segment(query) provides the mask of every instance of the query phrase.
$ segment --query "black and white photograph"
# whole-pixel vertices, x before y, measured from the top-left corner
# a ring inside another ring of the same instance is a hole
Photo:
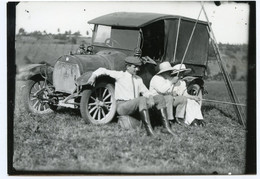
[[[53,176],[61,175],[148,176],[193,176],[202,175],[241,176],[248,175],[255,177],[257,173],[256,142],[256,12],[256,2],[252,1],[80,1],[21,1],[19,2],[6,2],[7,12],[7,137],[8,175]]]

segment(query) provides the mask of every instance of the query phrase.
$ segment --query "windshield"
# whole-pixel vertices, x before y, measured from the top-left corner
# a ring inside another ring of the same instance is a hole
[[[139,31],[136,29],[127,29],[115,27],[101,25],[97,25],[94,33],[93,40],[93,44],[96,45],[123,49],[134,50],[137,46],[139,34]]]

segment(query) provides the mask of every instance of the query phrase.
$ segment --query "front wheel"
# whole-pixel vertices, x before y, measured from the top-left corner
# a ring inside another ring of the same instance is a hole
[[[102,83],[104,82],[97,84],[93,89],[84,91],[81,98],[80,107],[81,114],[86,123],[99,124],[106,124],[110,122],[114,118],[116,111],[116,103],[114,91],[114,85],[107,83]]]
[[[38,79],[40,80],[30,80],[26,81],[25,87],[23,93],[23,100],[25,107],[26,110],[35,114],[47,114],[52,112],[58,107],[50,105],[47,100],[48,98],[47,93],[48,95],[48,92],[46,88],[46,84],[47,85],[43,79]]]

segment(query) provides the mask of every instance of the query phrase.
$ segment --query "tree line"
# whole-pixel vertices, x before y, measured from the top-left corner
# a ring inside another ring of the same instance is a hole
[[[72,32],[71,30],[65,31],[63,34],[58,27],[57,32],[58,33],[48,33],[45,29],[44,31],[40,31],[36,30],[32,32],[25,32],[27,31],[23,28],[20,28],[17,33],[16,36],[25,36],[32,37],[38,40],[41,39],[43,39],[47,37],[49,39],[53,39],[60,40],[61,43],[66,41],[67,42],[71,42],[69,43],[75,44],[77,43],[77,39],[83,35],[79,32],[81,31]],[[89,35],[89,33],[90,32],[86,31],[86,35]]]

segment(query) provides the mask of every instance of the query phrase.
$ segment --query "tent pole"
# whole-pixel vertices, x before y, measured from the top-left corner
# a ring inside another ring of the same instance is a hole
[[[178,19],[178,24],[176,37],[175,46],[174,53],[173,62],[175,62],[176,58],[177,47],[178,43],[179,34],[180,24],[181,18]]]
[[[209,35],[212,36],[212,43],[215,53],[220,69],[223,75],[224,79],[225,82],[232,102],[233,103],[239,104],[239,101],[236,95],[233,87],[229,76],[227,72],[226,68],[223,64],[223,61],[220,55],[220,51],[216,40],[210,23],[208,17],[204,8],[203,4],[201,4],[204,13],[208,23],[209,28],[208,31]],[[236,105],[232,105],[234,106],[234,109],[239,119],[242,123],[244,127],[246,127],[244,115],[242,112],[242,110],[241,106]]]
[[[183,56],[181,61],[179,71],[181,68],[183,63],[186,56],[187,51],[191,42],[193,36],[197,25],[199,19],[202,11],[203,9],[202,7],[199,13],[198,17],[193,27],[189,40]],[[177,77],[179,76],[179,72],[178,70]]]
[[[186,56],[186,54],[188,50],[190,44],[194,33],[199,19],[203,8],[202,7],[199,13],[198,17],[193,27],[189,40],[186,48],[182,59],[180,69],[182,65]]]

